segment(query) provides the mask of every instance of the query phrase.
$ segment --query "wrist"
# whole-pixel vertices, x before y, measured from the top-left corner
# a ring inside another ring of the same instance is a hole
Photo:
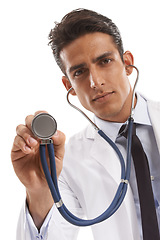
[[[42,192],[32,192],[28,190],[26,190],[26,193],[27,197],[26,197],[28,209],[30,213],[37,228],[40,229],[47,215],[52,207],[54,202],[49,189],[46,190]]]

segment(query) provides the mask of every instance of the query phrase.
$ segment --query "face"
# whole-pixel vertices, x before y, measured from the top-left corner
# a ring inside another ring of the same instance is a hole
[[[103,33],[96,32],[94,33],[87,34],[75,40],[70,44],[63,48],[60,54],[60,56],[64,64],[67,77],[62,78],[64,84],[67,90],[72,86],[74,90],[72,94],[77,96],[84,107],[88,110],[92,112],[98,117],[104,120],[119,122],[125,122],[129,116],[130,112],[132,93],[131,87],[128,78],[132,71],[132,68],[126,68],[127,65],[133,64],[133,58],[131,52],[126,52],[124,55],[124,62],[123,62],[111,36]]]

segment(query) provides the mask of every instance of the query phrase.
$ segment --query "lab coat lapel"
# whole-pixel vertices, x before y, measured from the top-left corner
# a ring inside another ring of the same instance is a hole
[[[117,155],[110,145],[104,140],[100,137],[98,133],[91,127],[88,127],[87,132],[87,138],[92,139],[93,143],[90,152],[90,154],[93,160],[96,161],[104,167],[106,171],[106,174],[111,177],[113,181],[113,185],[109,187],[114,187],[114,188],[120,184],[121,178],[121,167],[118,156]],[[121,206],[120,208],[120,212],[123,213],[123,217],[125,216],[126,221],[129,225],[127,231],[131,232],[131,239],[133,239],[140,240],[139,236],[139,232],[137,218],[136,213],[135,206],[132,193],[130,186],[131,185],[128,185],[128,189],[124,201]],[[122,224],[122,228],[124,227],[123,223],[119,222],[119,224]],[[98,152],[97,149],[97,145],[98,147]]]
[[[93,143],[90,152],[90,156],[105,168],[108,173],[113,179],[115,182],[119,184],[120,183],[121,175],[121,166],[119,160],[119,159],[116,153],[108,143],[96,132],[93,128],[89,127],[87,133],[87,138],[93,139]],[[96,150],[98,149],[98,151]],[[98,148],[97,147],[98,145]]]

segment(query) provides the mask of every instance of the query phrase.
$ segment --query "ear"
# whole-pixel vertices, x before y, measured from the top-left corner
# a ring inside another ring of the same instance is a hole
[[[124,65],[125,63],[126,73],[128,77],[132,72],[133,70],[133,67],[129,67],[129,65],[134,65],[134,58],[131,52],[130,51],[126,51],[123,55]]]
[[[66,76],[63,76],[62,79],[63,84],[65,87],[67,91],[72,87],[72,86],[69,80]],[[73,90],[71,90],[70,94],[75,95],[76,95],[74,88]]]

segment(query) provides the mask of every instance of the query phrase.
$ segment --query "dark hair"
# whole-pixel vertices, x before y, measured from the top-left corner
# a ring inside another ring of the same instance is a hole
[[[84,9],[76,9],[69,13],[63,17],[61,22],[59,23],[54,23],[56,24],[54,28],[50,31],[49,36],[49,45],[50,45],[54,55],[56,61],[58,65],[65,74],[65,70],[62,62],[60,58],[60,53],[63,48],[76,39],[81,36],[88,33],[99,32],[105,33],[113,37],[113,41],[119,52],[120,56],[123,62],[123,55],[124,51],[123,49],[123,45],[120,33],[117,27],[112,21],[112,20],[102,15],[90,10]]]

